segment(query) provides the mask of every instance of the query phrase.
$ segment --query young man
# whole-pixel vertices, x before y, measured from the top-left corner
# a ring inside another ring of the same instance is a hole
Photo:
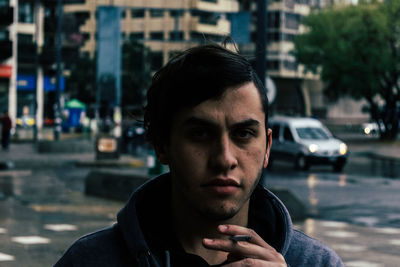
[[[267,128],[268,104],[264,89],[251,66],[245,58],[218,45],[205,45],[190,49],[175,57],[155,75],[148,92],[144,119],[148,138],[154,146],[158,159],[169,166],[171,172],[153,179],[135,191],[125,207],[118,213],[118,222],[112,227],[81,238],[69,249],[55,266],[291,266],[344,266],[335,252],[321,243],[293,229],[289,214],[279,199],[259,184],[262,171],[267,165],[271,141],[271,130]]]

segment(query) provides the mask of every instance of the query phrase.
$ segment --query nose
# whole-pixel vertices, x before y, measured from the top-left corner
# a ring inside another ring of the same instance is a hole
[[[214,144],[211,150],[210,161],[210,165],[213,169],[217,171],[221,171],[225,172],[234,169],[238,164],[237,158],[235,152],[234,145],[228,136],[221,136]]]

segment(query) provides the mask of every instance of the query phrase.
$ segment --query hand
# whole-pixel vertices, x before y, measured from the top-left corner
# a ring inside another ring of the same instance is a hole
[[[220,233],[228,236],[239,235],[248,235],[252,237],[250,241],[236,241],[221,239],[209,239],[207,238],[203,239],[203,244],[206,248],[216,250],[228,252],[228,264],[224,265],[228,267],[243,266],[287,266],[287,265],[283,256],[261,238],[254,230],[235,225],[221,225],[217,228]]]

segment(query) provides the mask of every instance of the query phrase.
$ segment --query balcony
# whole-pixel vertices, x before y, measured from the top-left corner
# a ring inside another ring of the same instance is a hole
[[[230,31],[231,25],[229,20],[219,19],[213,23],[205,23],[204,21],[197,17],[193,18],[192,17],[191,26],[191,31],[196,32],[198,32],[206,34],[225,35],[230,33]]]
[[[7,26],[11,24],[12,24],[13,20],[13,7],[1,7],[0,10],[0,26]]]
[[[1,40],[0,43],[0,61],[6,60],[12,56],[12,41],[5,39],[7,40]]]
[[[212,12],[238,12],[239,10],[239,5],[238,1],[234,0],[192,0],[191,5],[192,9],[194,9]]]

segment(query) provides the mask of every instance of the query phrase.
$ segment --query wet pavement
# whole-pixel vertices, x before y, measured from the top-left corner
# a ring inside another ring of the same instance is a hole
[[[89,171],[97,166],[88,164],[83,167],[76,167],[75,162],[93,162],[95,156],[89,153],[71,154],[37,154],[30,144],[12,145],[10,152],[0,152],[0,162],[12,162],[16,168],[0,171],[0,267],[27,266],[52,266],[72,242],[82,235],[113,224],[118,210],[123,206],[122,202],[87,196],[84,192],[84,179]],[[352,157],[342,174],[331,173],[331,168],[316,167],[307,172],[296,172],[284,165],[278,166],[268,173],[266,182],[269,186],[289,188],[308,208],[309,217],[306,221],[294,224],[298,228],[333,247],[343,259],[347,266],[394,266],[400,266],[400,198],[400,181],[399,177],[400,173],[395,165],[391,176],[384,172],[389,168],[373,168],[371,164],[382,164],[360,155],[366,151],[359,147],[366,144],[362,143],[358,147],[357,156]],[[123,161],[135,160],[124,156]]]

